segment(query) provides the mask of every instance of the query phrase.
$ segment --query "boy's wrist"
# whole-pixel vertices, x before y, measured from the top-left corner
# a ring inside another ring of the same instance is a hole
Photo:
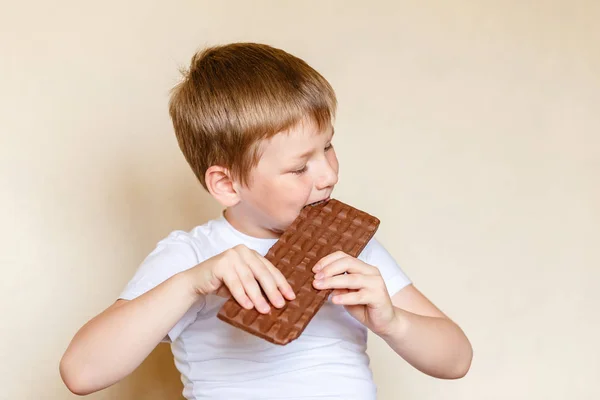
[[[397,307],[394,307],[394,316],[388,327],[385,332],[380,335],[379,336],[388,343],[391,340],[395,342],[401,340],[405,337],[409,322],[409,320],[406,316],[406,311],[403,310]]]
[[[191,270],[187,270],[179,273],[173,276],[173,280],[175,281],[175,285],[179,288],[177,290],[181,293],[185,293],[189,298],[192,303],[202,296],[198,291],[196,287],[195,282],[192,275]]]

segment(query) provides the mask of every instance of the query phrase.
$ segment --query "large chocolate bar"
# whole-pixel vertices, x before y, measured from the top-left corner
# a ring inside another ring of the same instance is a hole
[[[265,257],[282,272],[296,294],[296,298],[279,309],[272,306],[269,314],[261,314],[254,308],[249,310],[242,308],[232,296],[217,313],[218,318],[232,325],[275,344],[284,345],[299,337],[308,324],[329,296],[332,290],[318,290],[313,287],[314,274],[311,269],[321,259],[327,255],[340,250],[354,257],[358,256],[376,232],[380,222],[377,218],[337,200],[332,199],[320,204],[305,206],[298,217],[273,246]]]

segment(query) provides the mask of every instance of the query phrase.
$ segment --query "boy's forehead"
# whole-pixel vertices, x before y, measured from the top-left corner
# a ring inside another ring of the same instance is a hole
[[[312,124],[297,125],[289,130],[278,133],[265,142],[264,150],[280,154],[285,151],[286,156],[292,156],[297,153],[300,155],[304,152],[310,150],[314,147],[321,146],[323,141],[329,140],[334,135],[334,129],[332,125],[323,130],[319,130],[316,125]]]

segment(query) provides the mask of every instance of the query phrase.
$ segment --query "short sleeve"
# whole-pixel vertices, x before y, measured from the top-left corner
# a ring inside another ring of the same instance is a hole
[[[358,258],[367,264],[372,265],[378,268],[383,278],[390,296],[392,296],[403,288],[411,283],[409,278],[391,255],[376,238],[372,238]]]
[[[193,237],[188,232],[176,231],[158,243],[156,247],[141,264],[133,277],[119,295],[119,299],[132,300],[152,289],[178,273],[193,267],[203,260]],[[169,332],[164,341],[174,341],[184,329],[196,320],[197,314],[204,305],[204,300],[200,298],[184,315]]]

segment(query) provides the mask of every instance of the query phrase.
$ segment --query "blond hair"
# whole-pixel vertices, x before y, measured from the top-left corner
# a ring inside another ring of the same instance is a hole
[[[247,186],[250,170],[257,165],[260,157],[259,142],[287,130],[306,118],[311,118],[321,132],[333,123],[337,105],[335,92],[326,79],[304,61],[284,51],[264,44],[248,43],[234,43],[228,45],[209,47],[195,54],[192,58],[189,70],[184,72],[183,81],[173,88],[169,104],[169,111],[180,148],[192,170],[206,190],[205,173],[210,166],[217,165],[227,168],[235,179]]]

